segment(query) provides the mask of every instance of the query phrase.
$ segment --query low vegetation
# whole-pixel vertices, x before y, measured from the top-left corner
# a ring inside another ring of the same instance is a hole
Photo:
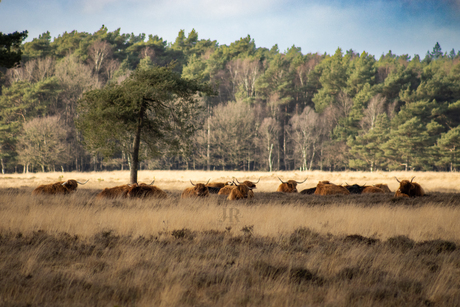
[[[96,200],[95,196],[102,188],[117,185],[111,178],[115,173],[98,174],[100,181],[92,180],[69,196],[31,196],[33,186],[23,177],[23,187],[8,187],[7,183],[20,179],[10,175],[1,178],[0,201],[0,294],[3,305],[26,306],[48,305],[59,306],[99,305],[110,306],[292,306],[296,305],[331,306],[452,306],[460,305],[460,199],[456,191],[439,192],[427,187],[427,197],[396,199],[392,193],[367,195],[327,196],[275,193],[279,180],[269,174],[262,177],[252,199],[229,201],[225,197],[214,194],[206,198],[181,200],[180,196],[190,176],[199,182],[201,174],[185,173],[183,181],[177,174],[169,175],[177,178],[161,177],[161,171],[154,182],[168,193],[168,199],[148,200],[130,199]],[[317,176],[337,182],[338,173],[311,174],[305,185],[310,188]],[[393,174],[365,174],[368,180],[381,180],[380,176],[388,176],[388,184]],[[238,178],[256,180],[259,174],[240,173]],[[354,184],[356,173],[349,173],[343,180]],[[283,174],[298,181],[303,174]],[[423,179],[426,174],[417,174],[424,186],[429,185]],[[431,182],[440,182],[443,175],[439,174]],[[83,179],[84,174],[76,173],[73,178]],[[39,178],[44,181],[45,175],[33,174]],[[206,173],[215,177],[223,174]]]

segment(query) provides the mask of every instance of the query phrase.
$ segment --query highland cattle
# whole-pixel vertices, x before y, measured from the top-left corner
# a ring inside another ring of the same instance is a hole
[[[424,190],[421,186],[420,184],[413,182],[414,177],[410,180],[412,181],[404,180],[400,181],[395,176],[395,178],[400,184],[400,185],[397,192],[399,191],[400,193],[408,195],[409,197],[413,197],[424,196],[425,194]],[[396,195],[395,193],[395,197],[399,197]]]
[[[52,184],[42,185],[39,186],[33,190],[32,194],[35,195],[45,194],[50,195],[65,195],[73,192],[77,190],[78,186],[78,184],[86,184],[89,180],[83,183],[72,179],[69,180],[57,182]]]
[[[335,194],[349,195],[350,193],[345,187],[338,185],[333,184],[328,181],[320,181],[317,185],[316,189],[314,193],[316,195],[323,195],[321,196],[328,195],[337,195]]]
[[[304,183],[308,178],[308,177],[303,181],[302,182],[298,182],[294,180],[289,180],[285,182],[283,181],[278,177],[278,178],[281,182],[276,191],[278,192],[289,193],[297,193],[297,185],[300,184]]]
[[[209,191],[206,185],[210,182],[209,181],[205,184],[200,183],[194,184],[190,179],[190,181],[193,186],[193,187],[186,188],[183,192],[181,196],[181,198],[186,198],[201,197],[205,197],[209,196]]]

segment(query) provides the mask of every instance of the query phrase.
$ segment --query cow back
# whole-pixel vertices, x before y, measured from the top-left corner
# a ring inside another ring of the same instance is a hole
[[[391,191],[388,186],[387,184],[375,184],[374,186],[379,188],[383,190],[386,193],[391,193]]]
[[[362,194],[379,193],[385,193],[383,189],[373,186],[368,186],[367,188],[366,186],[362,192]]]
[[[226,186],[219,190],[220,191],[216,194],[221,195],[230,195],[231,192],[235,186]]]

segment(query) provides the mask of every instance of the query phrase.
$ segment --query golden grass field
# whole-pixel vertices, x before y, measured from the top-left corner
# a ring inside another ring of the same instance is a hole
[[[45,173],[0,175],[0,277],[0,305],[111,306],[291,306],[295,305],[366,306],[414,306],[429,305],[454,306],[460,304],[460,218],[460,174],[427,172],[309,172],[139,171],[139,182],[151,182],[155,177],[155,185],[167,192],[169,197],[164,200],[94,200],[95,195],[104,188],[128,183],[129,171],[88,173]],[[412,179],[421,184],[427,193],[425,197],[409,199],[394,199],[392,194],[374,195],[326,196],[276,193],[279,179],[309,180],[298,186],[298,190],[314,187],[319,180],[328,180],[337,184],[366,184],[387,183],[393,192],[399,185],[395,178]],[[205,199],[180,199],[181,191],[191,186],[190,182],[225,181],[235,177],[240,181],[260,179],[253,200],[229,201],[224,197],[213,195]],[[65,179],[90,180],[73,194],[66,196],[32,196],[31,192],[36,186]]]

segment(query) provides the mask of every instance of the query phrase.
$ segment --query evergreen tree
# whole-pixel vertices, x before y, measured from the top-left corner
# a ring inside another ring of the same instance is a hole
[[[130,179],[131,183],[136,183],[139,164],[139,155],[142,142],[153,157],[158,156],[168,147],[177,151],[184,147],[191,136],[198,128],[193,120],[201,110],[197,106],[196,93],[214,94],[209,85],[201,83],[197,80],[185,80],[169,66],[165,67],[154,66],[147,70],[136,69],[128,78],[119,85],[111,83],[101,90],[93,90],[85,93],[79,104],[79,117],[76,125],[83,133],[87,147],[108,157],[121,150],[130,154]]]
[[[438,139],[438,144],[437,144],[441,151],[442,155],[442,162],[448,164],[450,171],[458,170],[458,167],[460,167],[460,161],[459,157],[460,151],[460,126],[458,126],[442,134],[441,138]]]
[[[20,63],[21,59],[22,51],[20,50],[20,46],[23,40],[27,37],[28,31],[18,32],[17,31],[9,34],[4,34],[0,31],[0,68],[10,68],[14,67]]]
[[[426,169],[428,160],[427,149],[431,144],[429,142],[430,138],[423,124],[418,117],[413,117],[397,127],[397,129],[391,130],[388,141],[380,146],[385,153],[385,157],[390,160],[390,168],[397,169],[402,166],[404,166],[406,171],[410,169],[414,170],[419,169]]]
[[[367,133],[353,138],[351,135],[348,139],[347,144],[350,148],[349,152],[350,158],[350,167],[353,168],[368,170],[372,172],[380,168],[382,170],[386,165],[385,153],[381,146],[388,141],[390,132],[390,123],[387,115],[384,113],[377,116],[374,127],[371,128]]]

